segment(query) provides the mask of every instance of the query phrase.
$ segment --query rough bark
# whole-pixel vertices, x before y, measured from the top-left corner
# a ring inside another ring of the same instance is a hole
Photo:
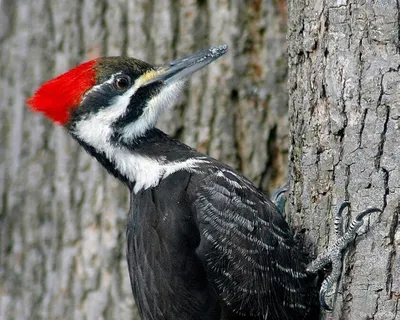
[[[266,190],[282,183],[286,176],[287,134],[287,104],[286,85],[287,67],[285,51],[286,18],[285,1],[154,1],[136,0],[132,1],[58,0],[24,1],[0,0],[0,102],[0,319],[136,319],[125,259],[125,225],[128,192],[80,148],[62,129],[51,124],[40,115],[30,113],[23,102],[41,83],[85,60],[102,55],[127,55],[159,63],[215,44],[226,43],[231,47],[227,56],[192,78],[179,104],[164,116],[159,127],[194,147],[231,164]]]
[[[291,204],[292,224],[302,229],[310,240],[309,248],[315,248],[316,254],[333,242],[333,220],[339,205],[345,200],[351,201],[351,211],[347,218],[370,206],[383,209],[384,213],[371,215],[365,228],[366,234],[359,237],[346,256],[335,302],[333,314],[326,314],[323,319],[386,319],[400,319],[400,258],[399,253],[400,171],[399,135],[400,99],[400,24],[400,6],[397,0],[375,1],[340,0],[336,1],[290,0],[288,4],[289,100],[289,118],[291,134],[290,162],[292,163],[290,171],[293,178]]]

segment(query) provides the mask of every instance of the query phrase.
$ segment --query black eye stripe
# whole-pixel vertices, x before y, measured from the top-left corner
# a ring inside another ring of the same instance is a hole
[[[128,90],[132,88],[133,84],[136,78],[123,72],[117,73],[105,79],[94,88],[88,92],[79,108],[77,108],[71,111],[71,116],[76,120],[82,119],[103,109],[105,109],[114,104],[118,98],[124,95]],[[154,82],[138,88],[138,90],[130,97],[126,112],[117,119],[113,124],[113,128],[118,130],[135,121],[140,118],[149,100],[154,96],[158,94],[162,86],[162,82]]]
[[[144,87],[140,87],[133,95],[130,99],[130,102],[127,108],[127,112],[118,119],[113,125],[114,129],[118,132],[118,129],[124,128],[127,124],[134,123],[138,119],[139,119],[147,105],[147,104],[151,97],[157,95],[161,89],[160,84],[156,82]],[[119,139],[119,135],[118,134],[114,135],[114,139]]]

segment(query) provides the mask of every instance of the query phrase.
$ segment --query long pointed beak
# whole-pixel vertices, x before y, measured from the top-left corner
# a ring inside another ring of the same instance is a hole
[[[210,48],[185,57],[174,60],[166,64],[160,66],[160,69],[155,77],[148,82],[162,81],[166,84],[169,84],[185,79],[192,74],[206,66],[226,53],[228,49],[228,45],[220,45],[215,47]]]

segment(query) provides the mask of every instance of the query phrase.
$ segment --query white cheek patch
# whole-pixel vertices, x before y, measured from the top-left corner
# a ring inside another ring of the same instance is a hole
[[[105,144],[109,142],[112,134],[112,124],[116,122],[119,118],[125,114],[131,98],[143,82],[140,77],[130,89],[129,89],[122,95],[116,96],[112,105],[105,107],[94,114],[90,114],[87,118],[81,120],[76,123],[74,133],[81,139],[90,145],[99,150],[104,152],[106,147]],[[91,90],[87,92],[83,98],[82,102],[84,102],[86,96],[94,91],[102,91],[102,87],[106,84],[110,84],[114,82],[116,76],[121,73],[116,74],[111,76],[111,78],[102,84],[94,86]]]
[[[185,80],[182,80],[166,86],[155,96],[150,100],[144,109],[142,115],[132,123],[126,125],[122,130],[122,138],[126,140],[130,140],[143,135],[150,128],[154,127],[159,117],[164,110],[173,105],[183,88]],[[95,126],[109,125],[125,114],[131,98],[139,88],[149,80],[147,74],[146,74],[136,80],[133,86],[122,95],[116,96],[112,105],[100,111],[95,115],[89,117],[89,121]],[[118,73],[113,75],[112,75],[110,79],[103,83],[95,86],[84,95],[82,102],[85,98],[90,92],[102,90],[103,85],[113,83],[117,75],[122,73]],[[107,121],[103,121],[103,118],[107,118]]]
[[[129,103],[130,96],[138,89],[134,86],[123,95],[118,97],[113,104],[100,110],[94,114],[91,114],[86,118],[76,122],[74,132],[79,138],[100,151],[105,151],[106,143],[109,143],[112,132],[112,126],[119,118],[125,114],[127,107],[126,101]]]
[[[104,152],[110,142],[110,138],[112,134],[112,124],[121,114],[121,110],[112,107],[105,109],[101,110],[97,113],[77,122],[76,122],[73,133],[80,139],[89,145],[100,151]]]
[[[169,85],[163,88],[160,93],[159,93],[150,100],[144,110],[142,115],[138,119],[132,123],[128,124],[122,131],[122,135],[123,139],[128,140],[138,137],[144,134],[150,128],[154,127],[159,117],[164,110],[173,105],[177,98],[181,92],[184,85],[184,81],[180,81]]]

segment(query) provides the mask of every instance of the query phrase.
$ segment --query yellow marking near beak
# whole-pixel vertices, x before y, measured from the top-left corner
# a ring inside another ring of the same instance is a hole
[[[153,80],[158,76],[162,74],[167,70],[165,69],[160,69],[162,68],[155,70],[153,70],[149,71],[141,76],[140,81],[141,85],[143,85],[147,83],[152,81]]]

